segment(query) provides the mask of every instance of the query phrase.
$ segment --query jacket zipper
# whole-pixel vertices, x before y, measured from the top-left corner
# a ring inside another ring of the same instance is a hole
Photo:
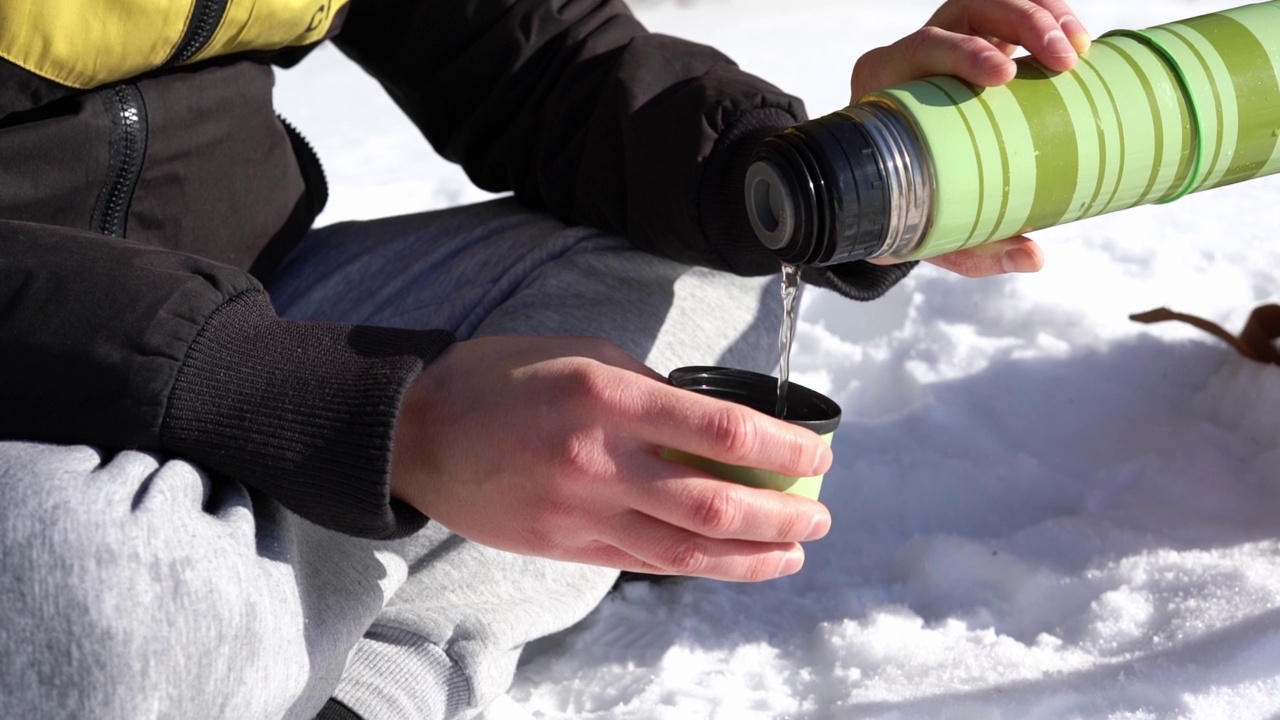
[[[196,0],[190,21],[178,45],[168,60],[164,64],[164,68],[184,63],[202,50],[212,37],[222,20],[226,10],[227,0]]]
[[[91,223],[91,229],[102,234],[124,238],[127,230],[128,215],[145,156],[147,143],[147,115],[141,92],[134,84],[122,84],[99,90],[110,126],[109,135],[107,177],[98,195]]]

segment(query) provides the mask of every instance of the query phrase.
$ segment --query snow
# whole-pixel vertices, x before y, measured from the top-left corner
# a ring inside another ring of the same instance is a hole
[[[1255,305],[1280,301],[1279,178],[1267,178],[1041,232],[1049,263],[1039,275],[971,281],[925,266],[879,302],[860,306],[817,290],[805,297],[793,362],[797,380],[834,396],[847,411],[823,493],[836,521],[830,537],[809,546],[806,568],[796,576],[755,586],[696,581],[672,585],[628,584],[576,628],[529,648],[509,695],[487,713],[488,718],[648,719],[855,718],[955,720],[1265,718],[1280,716],[1280,370],[1240,358],[1218,341],[1184,326],[1132,324],[1127,315],[1161,306],[1206,316],[1237,332]],[[279,79],[280,108],[318,147],[334,187],[325,222],[447,206],[488,197],[432,152],[372,82],[328,47]],[[803,97],[814,116],[845,105],[852,62],[866,50],[905,35],[929,18],[933,1],[877,3],[842,0],[648,0],[635,6],[649,28],[718,46],[748,69]],[[1075,0],[1074,7],[1092,32],[1157,24],[1241,4],[1232,0]]]

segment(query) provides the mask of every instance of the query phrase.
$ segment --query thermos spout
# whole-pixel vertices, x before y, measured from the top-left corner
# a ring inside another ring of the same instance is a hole
[[[749,219],[757,236],[766,247],[776,252],[784,249],[795,231],[795,209],[788,186],[777,166],[766,159],[753,162],[747,171],[746,186],[746,195]]]

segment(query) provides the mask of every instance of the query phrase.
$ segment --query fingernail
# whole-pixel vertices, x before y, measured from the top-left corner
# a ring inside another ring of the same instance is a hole
[[[817,540],[823,537],[829,532],[830,526],[830,517],[824,513],[813,516],[812,523],[802,539],[804,542]]]
[[[822,475],[828,471],[833,460],[831,449],[827,445],[822,445],[819,450],[814,463],[813,468],[809,475],[814,476]]]
[[[1034,257],[1026,249],[1014,248],[1005,252],[1002,256],[1001,261],[1003,269],[1007,273],[1030,273],[1035,272],[1039,269]]]
[[[1051,55],[1061,57],[1075,56],[1075,49],[1061,30],[1053,30],[1046,36],[1045,41],[1046,48]]]
[[[777,577],[782,577],[792,575],[799,571],[803,565],[805,557],[805,552],[798,548],[787,553],[780,566]]]
[[[1010,58],[1002,53],[995,51],[989,51],[982,54],[978,57],[978,64],[982,71],[989,74],[995,74],[1004,71],[1011,62]]]
[[[1062,29],[1069,39],[1077,52],[1085,52],[1091,45],[1091,35],[1078,19],[1073,16],[1067,16],[1062,19],[1061,24]]]

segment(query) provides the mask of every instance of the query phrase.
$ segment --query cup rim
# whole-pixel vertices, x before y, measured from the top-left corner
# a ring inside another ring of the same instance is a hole
[[[772,416],[775,412],[778,378],[763,373],[721,366],[688,366],[674,369],[668,376],[669,381],[676,387],[738,403]],[[789,380],[787,394],[787,411],[785,421],[809,429],[820,435],[832,434],[840,424],[842,409],[833,399],[804,386]]]

